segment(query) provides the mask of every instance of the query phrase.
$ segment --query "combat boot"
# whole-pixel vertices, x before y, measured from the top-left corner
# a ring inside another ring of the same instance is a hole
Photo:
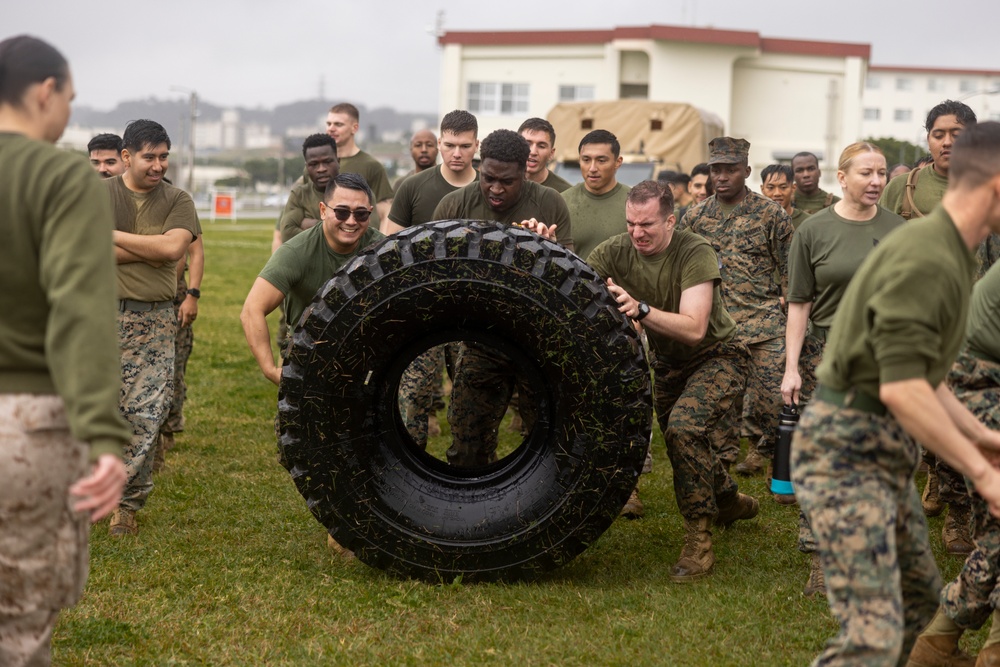
[[[811,555],[810,573],[806,584],[803,590],[803,595],[807,598],[812,598],[817,595],[826,596],[825,576],[821,564],[819,556],[816,552]]]
[[[974,549],[973,540],[970,533],[971,513],[969,507],[950,504],[948,508],[948,512],[943,525],[942,536],[945,548],[948,553],[965,557]]]
[[[765,463],[766,462],[757,449],[755,445],[751,444],[747,455],[743,461],[735,466],[736,472],[743,476],[753,476],[758,474],[763,471]]]
[[[921,502],[925,515],[929,517],[935,517],[941,514],[944,508],[939,493],[939,481],[937,472],[934,467],[930,467],[927,474],[927,481],[921,497]]]
[[[671,580],[677,583],[686,583],[694,581],[710,574],[714,566],[715,558],[712,549],[712,537],[710,529],[710,520],[707,516],[694,520],[684,520],[685,533],[684,538],[684,544],[678,560],[675,565],[671,567],[670,576]]]
[[[975,667],[1000,667],[1000,644],[993,644],[982,647],[975,662]]]
[[[332,535],[328,534],[327,537],[327,545],[329,550],[335,555],[349,560],[355,557],[352,551],[344,547],[335,540]]]
[[[975,659],[959,649],[958,644],[960,634],[930,636],[920,635],[917,639],[910,654],[906,667],[974,667],[977,663]]]
[[[759,511],[759,503],[755,498],[738,492],[736,496],[732,501],[725,505],[719,507],[718,513],[714,521],[715,525],[727,528],[732,525],[735,521],[742,520],[747,520],[756,517]]]
[[[109,535],[113,537],[120,537],[128,535],[137,535],[139,531],[134,511],[130,509],[120,507],[113,512],[110,520],[109,531]]]
[[[634,489],[631,494],[628,500],[620,512],[619,516],[631,519],[636,519],[644,517],[644,506],[639,496],[637,489]]]
[[[437,437],[441,435],[441,428],[440,423],[436,414],[432,413],[428,415],[428,421],[427,434],[429,438],[433,437]]]

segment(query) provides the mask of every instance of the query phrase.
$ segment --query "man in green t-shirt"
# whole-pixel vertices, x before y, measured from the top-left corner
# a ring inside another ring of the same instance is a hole
[[[119,408],[133,430],[132,442],[124,451],[128,480],[122,502],[111,518],[110,534],[117,537],[136,534],[138,530],[135,514],[143,507],[153,487],[152,468],[161,425],[166,420],[173,393],[174,358],[177,321],[173,309],[177,281],[176,266],[185,256],[191,243],[202,233],[193,202],[189,194],[163,181],[168,165],[170,139],[161,124],[149,120],[138,120],[130,123],[124,131],[122,157],[126,168],[122,176],[103,180],[111,199],[116,228],[113,237],[118,268],[118,336],[121,355],[122,389]]]
[[[554,190],[525,179],[526,164],[530,150],[524,138],[511,130],[496,130],[481,142],[480,179],[443,197],[433,213],[433,219],[470,219],[493,220],[508,224],[522,224],[529,221],[541,223],[554,231],[557,241],[572,249],[570,216],[562,197]],[[517,379],[512,360],[497,351],[474,343],[466,343],[462,347],[455,374],[448,416],[454,443],[447,453],[450,464],[464,466],[480,466],[496,461],[497,431],[509,402]],[[528,429],[532,424],[530,386],[518,382],[522,416]]]
[[[738,520],[754,518],[760,509],[755,499],[738,492],[737,484],[729,475],[718,445],[737,439],[741,400],[749,356],[746,346],[736,338],[736,324],[723,305],[720,289],[721,276],[717,255],[705,239],[689,231],[675,231],[672,194],[665,185],[646,180],[630,190],[625,204],[627,231],[600,244],[590,256],[591,266],[605,280],[622,313],[640,323],[647,334],[655,373],[654,405],[672,465],[675,496],[685,527],[684,547],[669,576],[676,582],[693,581],[709,574],[714,566],[711,524],[727,526]]]
[[[952,150],[956,140],[965,129],[977,122],[975,112],[962,102],[947,100],[930,109],[926,118],[927,141],[932,163],[895,178],[888,183],[880,199],[880,205],[908,220],[924,217],[939,204],[947,189]],[[936,516],[947,508],[943,537],[946,551],[964,558],[973,548],[971,533],[971,502],[967,494],[963,478],[952,468],[926,451],[924,458],[928,467],[928,477],[922,496],[922,505],[927,516]],[[992,238],[982,245],[984,252]]]
[[[296,235],[320,222],[319,205],[322,201],[326,187],[340,172],[336,141],[327,134],[319,133],[308,136],[303,142],[302,149],[307,179],[292,188],[279,221],[282,244]]]
[[[555,146],[556,136],[554,128],[547,120],[540,118],[529,118],[522,123],[518,129],[518,133],[527,141],[530,149],[526,169],[526,178],[541,185],[554,189],[558,192],[563,192],[571,187],[570,183],[550,170],[548,166],[555,153]]]
[[[432,168],[436,165],[439,150],[437,138],[430,129],[422,129],[413,134],[410,141],[410,153],[414,163],[414,168],[404,175],[396,178],[392,183],[393,193],[397,191],[401,183],[408,177]]]
[[[380,162],[357,146],[355,138],[359,128],[360,115],[357,107],[349,103],[342,103],[332,106],[328,113],[326,121],[327,134],[334,138],[337,144],[337,152],[340,162],[340,170],[344,173],[356,173],[362,175],[374,193],[379,220],[385,220],[390,210],[393,193],[386,170]]]
[[[794,207],[803,210],[808,216],[837,202],[840,198],[819,188],[821,173],[818,163],[818,157],[810,152],[800,152],[793,157],[791,163],[796,190],[792,203]]]
[[[618,182],[616,176],[623,160],[620,154],[620,145],[615,135],[608,131],[599,129],[590,132],[584,136],[578,147],[581,174],[584,180],[561,193],[573,222],[574,242],[577,254],[586,260],[594,249],[603,241],[623,232],[625,225],[625,200],[630,187]]]
[[[787,257],[793,231],[789,216],[778,204],[750,190],[746,185],[751,169],[748,163],[749,142],[743,139],[719,137],[709,142],[710,152],[709,165],[715,193],[685,215],[683,225],[711,242],[718,253],[722,272],[722,294],[728,309],[739,327],[739,337],[747,344],[752,358],[747,382],[746,407],[741,434],[750,440],[748,455],[736,468],[737,472],[749,475],[761,472],[772,456],[778,433],[778,417],[782,407],[780,386],[784,371],[784,338],[785,320],[781,300],[787,285]],[[739,439],[721,446],[723,454],[733,462],[739,450]],[[775,500],[783,503],[794,502],[794,496],[776,495]]]
[[[797,230],[800,224],[809,216],[805,211],[795,208],[793,204],[795,188],[791,166],[777,164],[773,164],[764,168],[761,172],[761,193],[766,197],[777,203],[789,216],[793,229]]]
[[[912,664],[972,664],[969,658],[958,653],[956,628],[947,616],[935,614],[941,582],[913,479],[919,456],[918,441],[967,476],[995,514],[1000,517],[1000,473],[979,450],[1000,451],[1000,434],[985,427],[955,397],[944,381],[964,340],[975,267],[974,247],[1000,225],[1000,123],[984,123],[966,128],[953,146],[949,185],[940,206],[924,218],[884,237],[853,277],[836,312],[817,375],[819,386],[800,418],[792,449],[792,475],[797,498],[815,533],[833,615],[841,633],[828,643],[816,664],[902,664],[909,655]],[[927,626],[926,639],[910,653],[918,633]]]
[[[91,165],[103,178],[110,178],[121,174],[124,170],[124,164],[121,158],[122,144],[121,138],[117,135],[109,133],[104,133],[94,136],[88,143],[87,148]]]
[[[445,115],[440,126],[441,137],[439,151],[443,158],[442,164],[423,171],[408,178],[402,183],[393,200],[389,215],[382,225],[383,234],[392,234],[410,226],[434,220],[434,211],[444,196],[475,181],[477,177],[473,164],[473,158],[478,148],[478,122],[474,115],[465,110],[455,110]],[[429,433],[440,433],[434,409],[435,398],[441,386],[445,361],[445,346],[436,346],[416,358],[405,370],[401,379],[398,398],[401,417],[405,426],[417,445],[425,449]]]

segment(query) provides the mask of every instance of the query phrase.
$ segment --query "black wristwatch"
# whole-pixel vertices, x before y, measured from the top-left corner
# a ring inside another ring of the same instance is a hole
[[[190,288],[186,290],[186,294],[193,296],[194,298],[199,299],[201,295],[200,289],[196,288]],[[647,311],[648,313],[648,308]]]
[[[644,301],[639,301],[637,309],[637,315],[634,319],[637,321],[640,321],[647,316],[650,312],[650,306]]]

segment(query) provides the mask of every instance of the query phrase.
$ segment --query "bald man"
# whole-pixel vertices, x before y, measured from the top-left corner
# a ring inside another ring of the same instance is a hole
[[[399,185],[408,177],[435,166],[438,154],[438,147],[437,138],[431,129],[423,129],[413,135],[410,142],[410,152],[415,166],[413,170],[393,181],[393,188],[394,194],[398,189]]]

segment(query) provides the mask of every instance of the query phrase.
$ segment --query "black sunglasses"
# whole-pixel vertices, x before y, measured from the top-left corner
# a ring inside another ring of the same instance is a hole
[[[348,220],[353,215],[356,222],[361,223],[366,222],[370,217],[372,211],[364,208],[360,208],[352,210],[346,207],[335,207],[331,209],[337,220],[343,222]]]

